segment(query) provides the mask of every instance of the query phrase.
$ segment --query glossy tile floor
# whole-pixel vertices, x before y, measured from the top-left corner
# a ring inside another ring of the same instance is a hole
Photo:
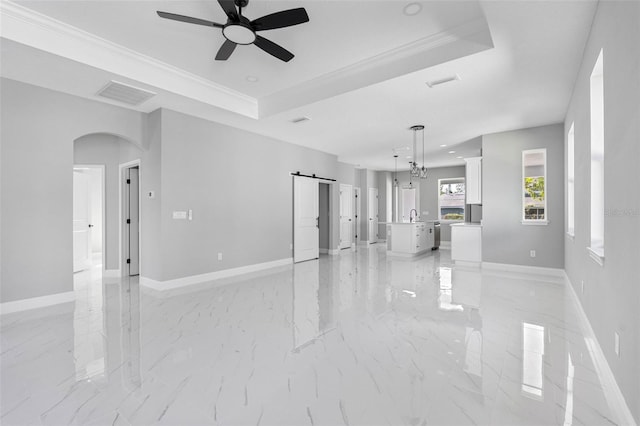
[[[558,278],[491,272],[452,266],[446,249],[413,260],[388,258],[380,245],[248,276],[159,294],[140,288],[136,279],[102,281],[96,272],[88,271],[76,275],[77,302],[2,317],[1,391],[1,424],[6,425],[46,424],[127,425],[167,424],[272,425],[397,425],[466,424],[599,425],[616,424],[616,415],[610,411],[578,322],[572,299]]]

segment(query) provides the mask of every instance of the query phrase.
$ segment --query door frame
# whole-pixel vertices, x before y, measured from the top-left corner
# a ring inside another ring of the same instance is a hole
[[[138,183],[139,187],[138,196],[138,203],[139,209],[138,213],[139,225],[139,242],[138,247],[139,271],[139,275],[142,276],[142,234],[143,230],[142,211],[142,171],[140,158],[131,161],[119,164],[119,252],[119,273],[121,277],[127,277],[129,272],[124,270],[126,265],[126,251],[124,246],[126,238],[126,228],[123,221],[124,215],[124,210],[127,205],[127,200],[125,200],[126,192],[124,186],[126,181],[125,174],[127,169],[138,167]]]
[[[339,192],[338,214],[339,224],[339,241],[338,248],[339,250],[353,247],[355,238],[353,223],[354,219],[354,206],[353,202],[354,194],[354,187],[350,184],[340,183],[338,188]],[[351,222],[351,238],[348,247],[342,247],[341,240],[342,242],[342,224],[341,220],[342,206],[342,195],[343,187],[348,187],[351,195],[348,202],[350,203],[351,214],[349,217],[349,222]]]
[[[103,164],[77,164],[73,163],[73,169],[77,168],[100,169],[101,187],[101,204],[102,208],[101,221],[102,219],[101,228],[102,237],[101,250],[102,276],[104,276],[106,269],[106,250],[107,246],[106,237],[106,180],[105,182],[106,174],[106,166]]]
[[[353,187],[354,197],[354,215],[355,219],[354,242],[356,247],[360,243],[361,239],[362,230],[361,229],[361,201],[362,197],[361,196],[361,188],[356,186]]]
[[[368,240],[367,238],[368,245],[370,245],[378,243],[379,235],[379,207],[378,203],[379,197],[379,192],[378,188],[372,187],[368,187],[367,190],[367,234]],[[370,211],[371,201],[371,197],[370,195],[373,190],[376,196],[376,199],[374,204],[375,208],[375,233],[376,237],[375,242],[372,242],[371,234],[372,226],[369,220],[373,216]]]

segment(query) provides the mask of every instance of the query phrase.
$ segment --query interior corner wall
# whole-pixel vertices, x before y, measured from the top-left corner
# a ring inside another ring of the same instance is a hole
[[[95,133],[114,133],[133,141],[141,141],[144,114],[105,104],[80,98],[2,78],[0,82],[2,89],[1,103],[0,188],[1,205],[0,226],[2,236],[0,252],[2,256],[0,303],[73,291],[72,268],[72,189],[73,141],[83,135]],[[30,173],[25,173],[25,167],[29,168]]]
[[[295,171],[335,179],[338,173],[337,156],[280,141],[239,129],[172,111],[163,109],[161,115],[161,177],[162,195],[160,227],[162,236],[162,280],[168,280],[233,268],[291,258],[293,211],[292,180],[290,172]],[[330,249],[337,249],[339,238],[338,216],[339,182],[330,184],[330,204],[332,209]],[[172,220],[172,212],[193,210],[193,220]],[[218,253],[222,253],[222,261],[217,260]]]
[[[482,258],[484,262],[554,268],[564,268],[564,176],[563,172],[564,156],[562,123],[545,126],[493,134],[483,136],[482,183],[483,220],[482,241]],[[547,173],[546,178],[547,216],[549,221],[548,225],[522,225],[522,150],[546,148]],[[530,257],[530,250],[536,250],[536,257]]]
[[[640,49],[637,41],[640,37],[640,2],[600,1],[597,9],[564,124],[564,138],[573,122],[575,147],[575,237],[565,241],[565,269],[623,394],[636,423],[640,424],[640,283],[640,168],[638,164],[640,156]],[[590,76],[601,49],[603,50],[605,152],[604,156],[605,212],[604,240],[605,258],[603,267],[591,259],[586,249],[590,243]],[[614,331],[620,335],[620,356],[614,353]],[[584,293],[581,284],[584,280]]]
[[[376,173],[378,194],[378,219],[379,223],[378,228],[378,234],[380,239],[385,239],[387,234],[386,230],[387,225],[380,222],[391,222],[392,218],[390,214],[392,198],[391,186],[392,180],[391,173],[387,171],[379,171]]]

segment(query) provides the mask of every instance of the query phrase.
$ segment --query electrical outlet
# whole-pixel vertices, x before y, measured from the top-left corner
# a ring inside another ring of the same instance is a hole
[[[535,258],[536,256],[536,251],[534,250],[530,250],[530,256],[531,258]]]
[[[222,253],[218,253],[218,261],[221,261],[223,257],[223,254]]]
[[[620,338],[618,333],[616,332],[614,332],[614,349],[615,353],[619,358],[620,354]]]
[[[581,280],[581,292],[584,293],[584,280]]]

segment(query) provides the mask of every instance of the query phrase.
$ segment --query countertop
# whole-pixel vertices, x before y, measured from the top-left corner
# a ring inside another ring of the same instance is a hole
[[[451,223],[450,226],[463,227],[482,227],[482,225],[481,223],[463,222],[460,222],[456,223]]]

